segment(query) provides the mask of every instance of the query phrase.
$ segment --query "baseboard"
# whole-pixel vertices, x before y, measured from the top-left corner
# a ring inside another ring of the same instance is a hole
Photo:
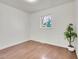
[[[67,46],[62,46],[57,44],[51,43],[44,41],[36,40],[32,40],[35,41],[48,44],[60,47],[67,48]]]
[[[22,41],[12,44],[9,45],[1,48],[0,50],[6,49],[6,48],[17,45],[27,41],[35,41],[47,44],[53,45],[65,48],[67,48],[67,46],[62,46],[55,44],[43,41],[37,40],[26,40]],[[77,51],[76,53],[78,54]],[[77,56],[78,56],[78,55],[77,54]]]
[[[23,41],[17,42],[13,44],[7,45],[1,48],[0,49],[1,50],[8,48],[12,46],[14,46],[18,44],[20,44],[26,41],[27,41],[29,40],[25,40]]]

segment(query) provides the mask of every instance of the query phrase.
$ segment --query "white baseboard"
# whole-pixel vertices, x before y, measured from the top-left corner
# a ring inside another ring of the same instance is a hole
[[[26,41],[30,41],[29,40],[26,40],[18,42],[8,45],[6,45],[1,48],[0,49],[1,50],[12,46],[22,43]],[[40,43],[45,43],[57,46],[67,48],[67,46],[60,46],[60,45],[47,42],[38,40],[34,40],[32,41],[42,42]]]
[[[53,43],[48,42],[44,41],[36,40],[32,40],[35,41],[43,43],[46,43],[52,45],[59,46],[60,47],[67,48],[67,46],[60,45]]]
[[[18,42],[8,45],[6,45],[0,48],[0,50],[6,49],[6,48],[17,45],[18,44],[22,43],[26,41],[27,41],[29,40],[26,40]]]
[[[7,45],[1,48],[0,49],[1,50],[12,46],[25,42],[30,40],[23,40],[25,41],[21,41],[13,44]],[[38,40],[34,40],[32,41],[42,42],[40,43],[45,43],[57,46],[65,48],[67,48],[67,46],[60,46],[60,45],[47,42]],[[77,55],[78,57],[78,53],[76,51]]]

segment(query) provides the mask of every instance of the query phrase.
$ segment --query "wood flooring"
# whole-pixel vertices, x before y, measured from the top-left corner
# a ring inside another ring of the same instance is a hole
[[[34,41],[31,40],[20,44],[18,44],[18,45],[7,48],[0,51],[0,59],[77,59],[76,53],[75,52],[71,52],[69,51],[65,48],[59,47],[52,45],[47,44]]]

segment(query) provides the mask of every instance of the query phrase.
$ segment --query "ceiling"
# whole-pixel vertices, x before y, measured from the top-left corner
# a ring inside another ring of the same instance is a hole
[[[38,0],[38,2],[34,3],[29,3],[24,0],[0,0],[0,2],[11,6],[17,8],[26,12],[31,12],[29,13],[40,11],[38,10],[43,10],[49,8],[59,5],[72,1],[74,0]]]

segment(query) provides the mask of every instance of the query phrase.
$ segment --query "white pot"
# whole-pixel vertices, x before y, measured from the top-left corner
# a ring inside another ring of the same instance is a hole
[[[67,47],[69,51],[73,52],[75,49],[74,47]]]

